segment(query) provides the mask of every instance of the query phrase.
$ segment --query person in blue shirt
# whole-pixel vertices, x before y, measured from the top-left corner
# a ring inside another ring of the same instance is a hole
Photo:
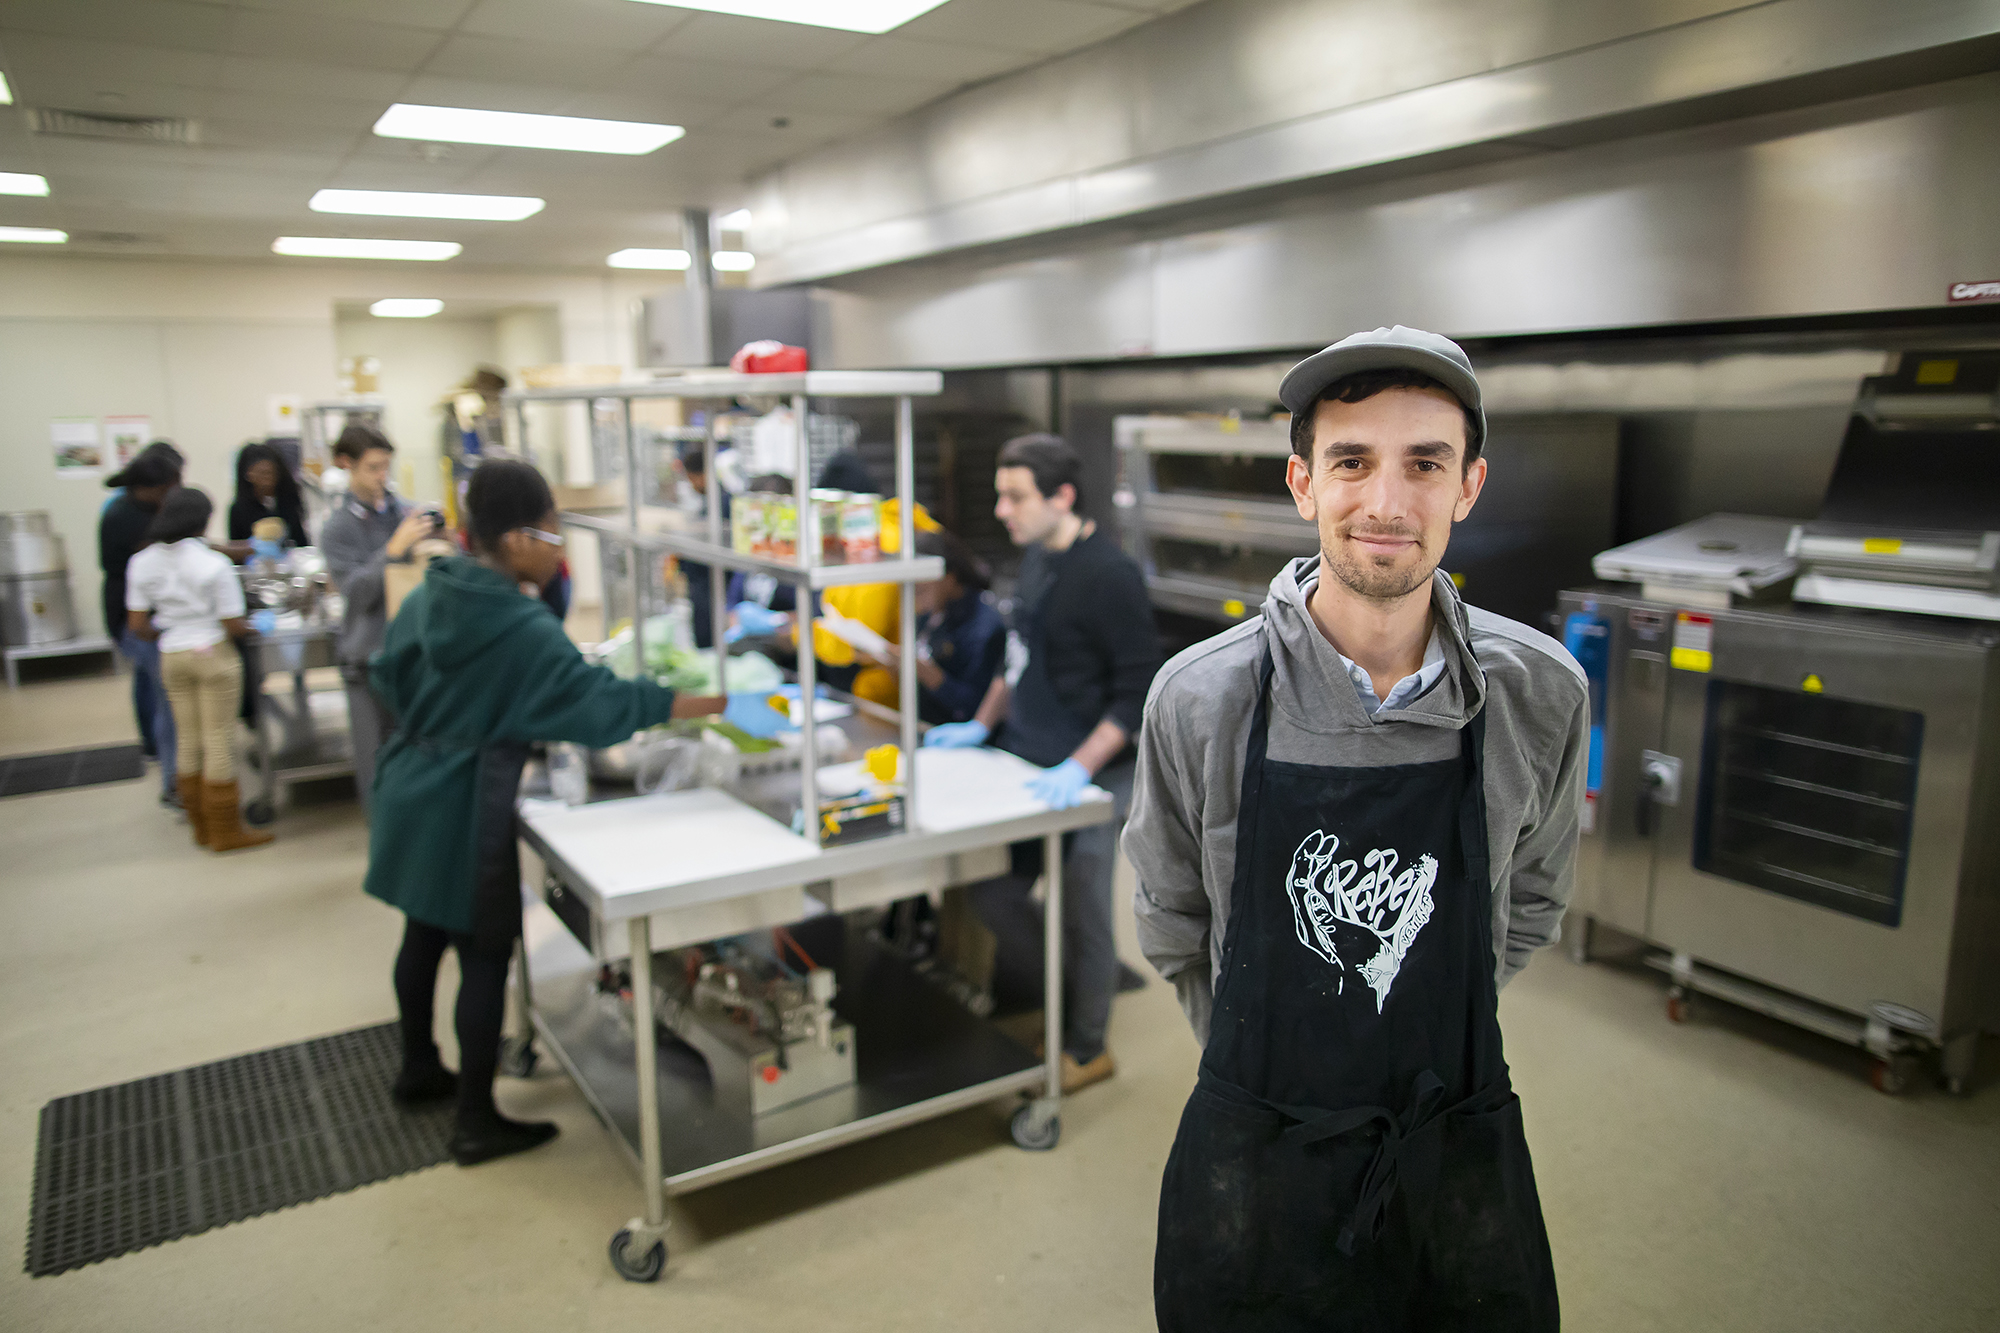
[[[917,533],[915,543],[918,554],[941,557],[946,563],[942,579],[918,585],[916,592],[920,647],[916,670],[919,687],[919,714],[922,721],[931,725],[964,722],[973,718],[1005,659],[1006,628],[1002,617],[986,595],[992,579],[986,566],[954,535],[941,531]]]

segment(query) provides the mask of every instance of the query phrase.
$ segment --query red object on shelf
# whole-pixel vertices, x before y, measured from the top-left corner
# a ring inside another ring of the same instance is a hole
[[[730,361],[730,368],[739,373],[797,373],[809,370],[809,354],[806,349],[770,340],[748,342],[734,354]]]
[[[775,1066],[765,1066],[760,1073],[766,1083],[776,1083],[780,1077],[780,1070]]]

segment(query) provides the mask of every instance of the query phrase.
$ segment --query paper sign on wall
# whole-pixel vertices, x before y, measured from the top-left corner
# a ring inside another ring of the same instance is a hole
[[[108,416],[103,419],[103,436],[107,465],[116,469],[124,468],[152,440],[152,423],[148,416]]]
[[[50,420],[50,437],[56,471],[59,477],[92,478],[100,476],[104,469],[104,454],[98,423],[95,418],[59,418]]]
[[[300,436],[301,401],[298,395],[272,395],[267,398],[267,430],[269,435],[275,437],[296,437]]]

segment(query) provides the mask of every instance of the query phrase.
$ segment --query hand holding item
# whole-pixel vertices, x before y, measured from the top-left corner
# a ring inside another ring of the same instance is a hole
[[[760,739],[771,739],[789,723],[789,710],[782,712],[773,707],[771,700],[775,697],[768,690],[730,694],[722,718],[750,736]]]
[[[736,627],[743,635],[760,636],[776,634],[785,627],[790,617],[753,602],[744,601],[731,608]]]
[[[250,545],[254,558],[261,558],[275,563],[282,558],[282,547],[280,542],[262,539],[252,539]]]
[[[927,748],[972,748],[983,744],[990,736],[989,727],[975,719],[967,722],[943,724],[934,727],[924,736],[923,745]]]
[[[1055,810],[1067,809],[1077,805],[1084,790],[1091,784],[1091,773],[1078,760],[1070,758],[1055,766],[1044,770],[1026,783],[1028,792]]]
[[[276,629],[276,611],[267,608],[258,610],[251,615],[250,620],[251,626],[259,636],[269,637]]]
[[[672,719],[677,720],[725,714],[730,699],[723,695],[708,695],[676,694],[672,709]]]
[[[402,520],[386,544],[385,551],[389,558],[400,559],[407,555],[416,542],[432,534],[434,530],[430,513],[422,509],[412,509]]]

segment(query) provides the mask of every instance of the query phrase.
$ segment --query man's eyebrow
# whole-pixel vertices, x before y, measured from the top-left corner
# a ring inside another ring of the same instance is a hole
[[[1455,445],[1445,441],[1422,441],[1405,446],[1404,453],[1413,456],[1434,459],[1449,459],[1455,457],[1458,451]],[[1378,451],[1374,445],[1361,441],[1333,441],[1322,447],[1324,456],[1331,458],[1374,456]]]
[[[1457,448],[1446,441],[1424,441],[1407,446],[1406,453],[1423,458],[1451,458],[1457,455]]]

